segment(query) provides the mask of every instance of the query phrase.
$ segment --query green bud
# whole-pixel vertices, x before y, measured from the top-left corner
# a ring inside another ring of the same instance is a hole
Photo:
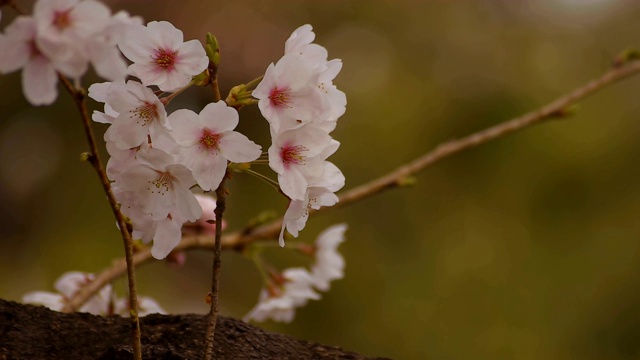
[[[216,65],[216,66],[220,64],[220,51],[219,44],[215,36],[214,37],[211,33],[207,33],[206,38],[205,50],[208,57],[210,61]]]
[[[91,160],[93,157],[94,156],[90,153],[88,152],[84,152],[80,154],[80,160],[83,161],[91,161]]]
[[[636,49],[631,48],[625,50],[621,53],[614,59],[614,64],[613,62],[614,67],[618,67],[623,65],[631,61],[633,61],[640,60],[640,52]]]

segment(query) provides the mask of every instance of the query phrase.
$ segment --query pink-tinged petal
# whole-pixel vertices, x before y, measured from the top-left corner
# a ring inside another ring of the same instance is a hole
[[[213,154],[204,153],[206,157],[201,157],[194,162],[192,168],[194,177],[197,181],[199,186],[205,191],[215,190],[219,185],[225,173],[227,165],[227,160],[221,156]]]
[[[190,40],[180,45],[177,51],[178,61],[175,65],[177,71],[187,74],[196,75],[205,70],[208,66],[209,60],[201,43],[197,40]]]
[[[174,25],[166,21],[152,21],[147,24],[148,32],[149,36],[157,47],[162,49],[174,51],[183,43],[183,32],[175,27]]]
[[[72,18],[73,22],[74,31],[82,37],[87,38],[96,33],[102,32],[109,22],[110,16],[110,11],[107,6],[97,1],[89,0],[84,0],[74,7],[70,14]]]
[[[270,168],[279,174],[285,172],[285,166],[282,159],[280,155],[280,147],[273,143],[268,150],[269,164]]]
[[[345,184],[345,178],[343,174],[339,168],[332,163],[324,160],[323,165],[323,173],[319,178],[313,179],[309,182],[309,187],[318,187],[325,188],[331,192],[336,192],[342,188]]]
[[[175,209],[173,213],[176,213],[183,217],[188,221],[193,222],[202,216],[202,209],[198,202],[193,193],[192,193],[188,189],[176,192],[176,205]]]
[[[1,36],[2,42],[0,43],[2,51],[0,53],[0,71],[4,73],[14,71],[24,66],[32,55],[34,48],[33,42],[36,36],[36,24],[34,18],[23,16],[18,16],[5,30],[5,34]]]
[[[103,82],[101,83],[95,83],[91,85],[88,89],[88,96],[98,102],[106,103],[110,87],[114,83],[110,82]]]
[[[159,260],[164,259],[179,243],[182,237],[181,230],[181,225],[174,221],[168,218],[164,218],[158,222],[151,252],[153,257]]]
[[[293,200],[304,200],[307,187],[307,181],[303,174],[295,168],[293,167],[282,173],[278,175],[278,180],[281,190],[288,196]]]
[[[225,102],[221,100],[215,103],[209,103],[199,114],[202,123],[206,128],[215,133],[221,133],[233,130],[238,125],[239,119],[238,113],[234,108],[227,106]]]
[[[236,163],[249,162],[255,160],[260,157],[262,148],[249,139],[244,135],[234,131],[230,131],[222,134],[222,135],[219,141],[219,145],[223,156],[229,160]]]
[[[324,160],[336,152],[340,145],[341,144],[337,141],[333,139],[331,139],[327,145],[324,148],[318,155],[318,158]]]
[[[25,66],[31,55],[31,47],[28,42],[5,35],[0,35],[0,49],[4,49],[0,53],[0,73],[9,73],[17,70]]]
[[[171,133],[176,142],[180,145],[188,147],[196,145],[200,140],[203,128],[198,114],[188,109],[180,109],[175,111],[168,116],[168,120],[169,124],[173,130]]]
[[[286,83],[286,84],[292,91],[296,92],[303,88],[311,86],[315,87],[315,83],[311,81],[315,74],[313,67],[305,58],[297,54],[287,54],[278,61],[275,66],[276,74],[280,73],[282,78]]]
[[[166,171],[167,166],[174,163],[174,158],[169,154],[161,150],[154,148],[150,148],[148,149],[139,151],[137,154],[137,158],[140,163],[150,166],[150,167],[160,171]]]
[[[29,61],[24,68],[22,74],[22,85],[25,96],[32,105],[48,105],[54,102],[58,95],[57,86],[58,79],[57,74],[51,63],[45,58],[41,56],[37,56]]]
[[[97,111],[92,112],[92,120],[99,123],[111,124],[115,118],[111,116],[105,114],[105,113]]]
[[[105,139],[114,142],[116,146],[122,149],[128,149],[139,146],[147,140],[148,128],[144,123],[134,121],[127,112],[118,116],[107,130],[105,133]]]
[[[54,311],[61,311],[65,304],[65,301],[62,295],[59,294],[41,291],[35,291],[25,294],[22,299],[22,302],[31,304],[40,305],[44,306]]]
[[[338,75],[342,68],[343,64],[340,59],[334,59],[326,63],[326,69],[320,74],[319,81],[323,83],[330,83]]]
[[[106,79],[114,81],[125,78],[127,73],[127,64],[119,50],[115,47],[105,42],[96,42],[98,41],[88,43],[88,50],[93,67],[98,75]]]
[[[271,63],[268,67],[262,80],[256,87],[252,92],[252,96],[260,100],[267,99],[267,103],[271,91],[275,85],[275,81],[276,77],[273,75],[275,64]]]
[[[133,75],[141,79],[142,83],[146,86],[150,86],[165,83],[169,74],[165,71],[161,70],[160,71],[154,63],[135,63],[129,66],[130,72],[133,72]]]
[[[296,29],[285,42],[285,54],[296,51],[301,47],[305,45],[310,44],[315,39],[315,35],[310,24],[305,24]]]
[[[185,86],[190,83],[192,76],[188,75],[175,70],[167,71],[159,72],[165,76],[164,80],[152,85],[157,85],[160,90],[167,92],[173,92]]]
[[[68,53],[69,55],[63,60],[54,57],[50,57],[55,68],[64,75],[76,79],[80,78],[88,70],[89,60],[85,51],[75,47],[69,47]],[[64,47],[61,45],[55,45],[57,46]]]
[[[76,271],[71,271],[64,274],[59,278],[55,281],[54,287],[57,291],[67,297],[73,296],[82,286],[91,281],[93,277],[90,275],[82,272]]]
[[[132,25],[134,24],[128,26],[127,34],[118,44],[118,46],[126,58],[134,62],[150,62],[154,49],[154,45],[150,42],[146,27],[142,25]]]

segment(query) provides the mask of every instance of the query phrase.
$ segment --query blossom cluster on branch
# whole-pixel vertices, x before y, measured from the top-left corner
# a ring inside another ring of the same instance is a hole
[[[94,280],[94,274],[72,271],[64,274],[57,279],[54,286],[57,291],[56,293],[41,291],[36,291],[28,293],[23,296],[22,302],[45,306],[55,311],[61,311],[66,301],[72,297],[80,288],[90,282]],[[107,285],[81,307],[78,311],[104,316],[117,315],[129,317],[129,305],[126,299],[117,297],[111,285]],[[155,313],[166,314],[166,311],[152,298],[142,296],[138,298],[139,304],[139,315],[143,316],[147,314]]]
[[[327,159],[341,146],[331,135],[346,108],[346,95],[332,83],[342,68],[341,59],[329,59],[327,50],[316,43],[312,25],[302,25],[286,41],[282,58],[268,66],[264,75],[246,85],[237,86],[241,106],[221,100],[211,102],[198,111],[179,109],[169,114],[165,106],[189,87],[213,84],[217,92],[217,74],[220,57],[217,40],[209,33],[205,47],[198,39],[185,41],[183,33],[168,21],[152,21],[144,25],[142,20],[123,11],[113,14],[109,8],[97,0],[37,0],[32,15],[20,14],[0,35],[0,74],[21,70],[24,96],[33,105],[49,105],[57,99],[59,79],[75,97],[85,120],[86,106],[81,80],[91,64],[97,74],[108,81],[89,85],[88,96],[104,106],[90,115],[94,122],[108,125],[103,137],[110,157],[104,169],[95,163],[115,212],[127,243],[127,231],[135,239],[151,245],[151,255],[157,259],[167,259],[185,234],[194,231],[211,234],[215,199],[201,194],[218,190],[230,170],[248,173],[274,185],[289,201],[278,240],[284,247],[285,231],[297,238],[306,223],[310,210],[338,203],[336,192],[344,186],[345,178],[339,168]],[[336,251],[347,225],[339,225],[322,234],[315,245],[294,244],[293,249],[300,249],[317,259],[312,269],[294,268],[280,273],[269,268],[260,302],[247,318],[261,320],[267,317],[290,322],[295,308],[320,297],[316,290],[327,291],[330,281],[343,277],[344,260]],[[267,151],[237,131],[240,107],[256,103],[270,126],[271,144]],[[34,293],[25,297],[25,301],[41,303],[57,310],[84,285],[93,280],[91,275],[74,273],[64,275],[55,285],[61,294]],[[108,306],[115,307],[110,286],[106,286],[80,309],[99,314],[114,313]],[[277,176],[277,181],[251,169],[252,164],[268,164]],[[93,135],[88,134],[90,144],[94,144]]]

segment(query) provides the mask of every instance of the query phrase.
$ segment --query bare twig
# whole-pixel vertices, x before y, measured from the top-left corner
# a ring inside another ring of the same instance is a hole
[[[221,268],[221,244],[223,215],[226,205],[226,190],[225,186],[229,173],[226,171],[224,176],[216,191],[216,208],[214,212],[216,216],[216,221],[213,262],[212,275],[211,292],[208,298],[210,302],[210,310],[208,316],[208,324],[205,339],[205,346],[203,360],[209,360],[213,359],[215,329],[219,311],[219,280]],[[221,100],[220,90],[218,84],[218,65],[210,60],[209,68],[212,77],[212,81],[211,85],[214,93],[214,101],[217,102]]]
[[[125,220],[119,209],[119,206],[111,188],[110,182],[106,174],[98,153],[95,137],[92,129],[90,118],[86,106],[86,95],[83,89],[76,88],[63,76],[59,74],[59,79],[67,90],[72,96],[81,116],[85,134],[89,142],[90,152],[83,158],[92,164],[99,177],[104,191],[106,194],[115,217],[119,226],[125,249],[125,269],[127,270],[129,289],[129,294],[130,314],[132,334],[132,342],[134,353],[134,359],[141,359],[141,334],[139,322],[136,284],[136,280],[133,262],[133,242]],[[81,288],[76,295],[67,302],[63,308],[63,312],[70,312],[78,309],[84,302],[80,296],[88,290]],[[90,297],[91,293],[84,296]]]
[[[221,246],[223,214],[226,207],[226,192],[225,183],[229,173],[226,173],[216,191],[216,208],[214,212],[216,216],[215,241],[214,246],[214,256],[211,289],[211,297],[209,298],[211,305],[208,319],[208,323],[205,341],[205,350],[203,359],[210,360],[213,358],[213,349],[216,325],[219,311],[219,282],[221,267]]]
[[[565,117],[570,106],[600,90],[618,81],[632,76],[640,72],[640,61],[630,61],[618,65],[583,86],[539,109],[462,138],[441,144],[432,151],[397,169],[381,177],[344,192],[340,196],[339,206],[346,206],[378,193],[398,186],[409,176],[443,159],[471,148],[553,118],[561,118]],[[221,246],[222,250],[238,250],[255,241],[273,239],[278,236],[282,222],[282,218],[275,221],[248,231],[238,231],[222,236]],[[124,273],[126,269],[123,259],[118,261],[97,275],[95,280],[84,288],[81,294],[77,294],[72,300],[79,306],[103,286]],[[214,240],[209,236],[185,236],[175,250],[179,251],[191,249],[214,249]],[[144,249],[133,256],[133,263],[137,266],[152,259],[150,249]],[[322,213],[337,206],[319,209]]]

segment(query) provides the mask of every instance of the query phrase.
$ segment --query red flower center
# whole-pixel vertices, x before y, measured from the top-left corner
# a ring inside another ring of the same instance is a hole
[[[219,150],[219,146],[220,134],[213,133],[208,130],[209,129],[204,129],[200,140],[200,144],[207,150],[213,149],[218,150]]]
[[[154,62],[161,68],[166,69],[164,70],[169,70],[173,69],[174,65],[175,65],[177,52],[174,52],[163,49],[156,49],[153,58]]]
[[[70,10],[65,10],[67,11],[57,11],[54,13],[53,24],[58,30],[62,31],[70,26],[71,24]]]
[[[282,88],[274,87],[271,91],[269,97],[272,106],[277,107],[285,107],[290,108],[291,96],[288,88]]]

